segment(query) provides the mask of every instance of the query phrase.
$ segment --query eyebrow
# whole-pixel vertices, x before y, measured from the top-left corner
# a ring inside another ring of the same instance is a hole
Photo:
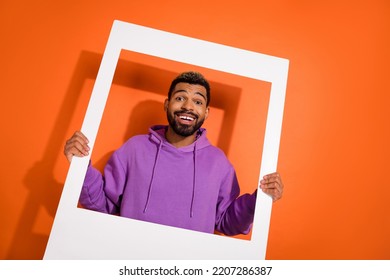
[[[180,89],[175,91],[171,94],[173,95],[180,92],[184,92],[188,94],[188,93],[187,91],[183,89]],[[207,99],[203,93],[199,92],[195,92],[195,94],[202,96],[205,100],[206,102],[207,100]]]

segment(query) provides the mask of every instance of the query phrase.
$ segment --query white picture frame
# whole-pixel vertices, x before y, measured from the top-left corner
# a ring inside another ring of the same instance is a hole
[[[272,205],[272,199],[262,192],[258,192],[251,240],[245,240],[204,233],[123,218],[83,209],[76,207],[90,158],[90,156],[82,158],[74,158],[71,163],[46,249],[44,259],[182,259],[251,259],[260,260],[265,259]],[[88,137],[92,151],[106,103],[119,57],[122,49],[216,70],[272,83],[271,87],[259,179],[264,175],[276,171],[287,82],[289,61],[285,59],[175,34],[121,21],[114,21],[91,96],[81,130]]]

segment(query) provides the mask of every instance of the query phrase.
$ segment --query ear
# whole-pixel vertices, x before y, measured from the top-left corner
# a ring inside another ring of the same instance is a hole
[[[164,104],[164,111],[167,112],[169,103],[169,100],[167,99],[165,99]]]
[[[207,119],[209,114],[210,108],[211,107],[207,107],[205,113],[205,119]]]

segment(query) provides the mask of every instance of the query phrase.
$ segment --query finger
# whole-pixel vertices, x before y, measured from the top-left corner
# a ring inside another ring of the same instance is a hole
[[[82,154],[83,155],[88,155],[90,149],[89,146],[78,141],[70,141],[72,142],[68,142],[65,147],[65,153],[73,153],[76,155]]]
[[[65,148],[68,148],[75,147],[80,150],[86,152],[88,152],[90,149],[88,145],[84,140],[77,138],[73,138],[69,140],[68,140],[65,145]]]
[[[280,181],[281,179],[280,174],[277,172],[273,172],[275,173],[266,174],[268,175],[263,176],[263,180],[267,181],[265,182],[269,182]]]
[[[78,156],[80,157],[88,155],[90,149],[88,145],[88,139],[80,132],[75,132],[73,136],[66,142],[64,149],[64,153],[70,163],[73,156]]]
[[[82,139],[83,142],[88,143],[89,143],[89,141],[87,137],[80,131],[76,131],[73,136],[79,138],[77,139]]]
[[[282,197],[282,193],[281,193],[276,189],[263,189],[263,192],[268,195],[272,198],[274,202],[278,200]]]
[[[280,180],[261,180],[260,185],[260,187],[265,188],[280,188],[281,184],[282,185]]]
[[[263,192],[272,197],[273,201],[275,201],[281,198],[282,196],[282,190],[279,188],[271,187],[273,188],[263,187],[261,188]]]
[[[278,183],[274,182],[275,183],[264,184],[266,185],[261,185],[261,189],[265,192],[271,194],[271,195],[276,197],[281,198],[283,193],[283,185],[282,185]]]
[[[273,201],[275,201],[280,198],[280,194],[276,191],[274,190],[276,189],[263,189],[262,191],[273,199]]]
[[[68,147],[65,151],[65,155],[70,164],[71,160],[72,161],[73,156],[82,157],[87,156],[88,154],[88,152],[86,152],[74,146],[71,147]]]
[[[88,145],[89,141],[85,135],[81,132],[80,131],[76,131],[74,134],[67,142],[68,145],[71,145],[76,142],[80,143],[84,148],[85,150],[89,150],[89,146]]]
[[[279,200],[282,196],[284,187],[281,178],[280,174],[276,172],[265,175],[260,182],[260,187],[263,191],[263,192],[272,197],[273,201]]]
[[[77,141],[78,142],[82,144],[83,145],[87,146],[89,142],[89,141],[81,132],[77,132],[66,142],[70,144]]]
[[[71,162],[71,161],[74,155],[75,156],[80,157],[84,157],[86,154],[79,150],[73,147],[74,148],[69,149],[66,153],[67,154],[65,154],[69,162]]]
[[[64,149],[64,153],[67,157],[72,155],[83,156],[87,156],[89,153],[89,148],[88,146],[77,141],[72,141],[74,142],[69,142],[65,145]]]
[[[264,176],[262,180],[260,182],[261,187],[272,188],[277,188],[280,190],[284,189],[283,188],[283,184],[280,176],[279,173],[272,173],[274,174],[269,174]]]

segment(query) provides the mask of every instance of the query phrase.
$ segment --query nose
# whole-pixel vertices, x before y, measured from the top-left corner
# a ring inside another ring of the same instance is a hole
[[[184,109],[188,111],[193,111],[194,107],[194,106],[193,102],[189,99],[187,99],[184,103],[183,101],[182,108],[183,109]]]

